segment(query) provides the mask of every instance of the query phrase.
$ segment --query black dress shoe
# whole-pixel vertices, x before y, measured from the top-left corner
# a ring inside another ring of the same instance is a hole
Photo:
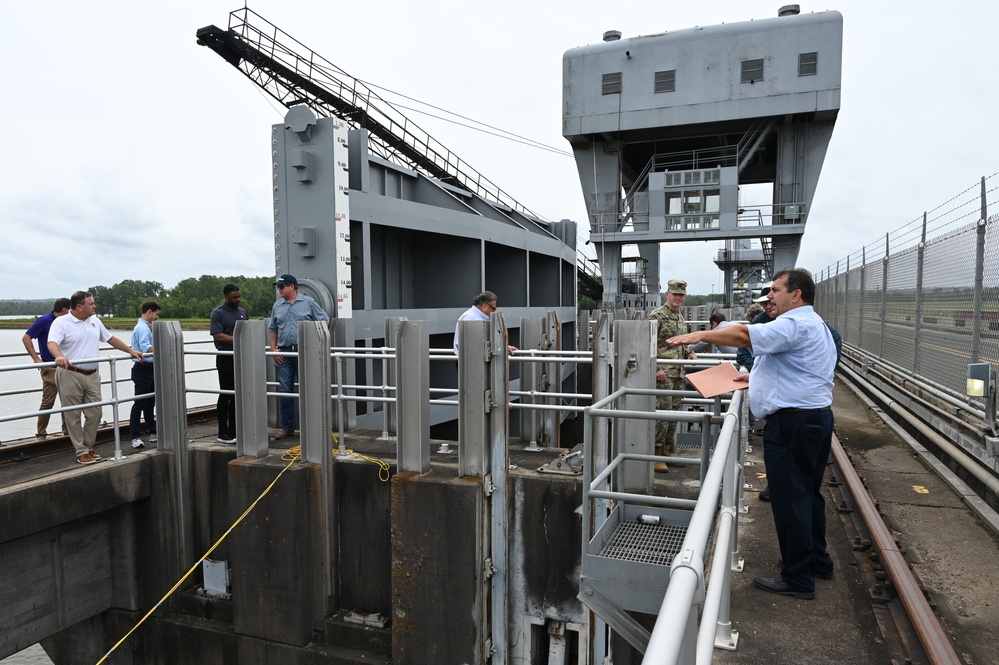
[[[769,485],[760,492],[758,496],[759,500],[766,502],[770,502],[771,500],[770,496]]]
[[[281,440],[293,437],[294,435],[294,430],[290,428],[285,428],[280,430],[280,431],[275,437],[276,440]]]
[[[797,590],[788,585],[780,576],[773,578],[758,577],[754,578],[754,585],[768,592],[773,593],[778,595],[791,596],[798,599],[811,600],[815,598],[814,592]]]

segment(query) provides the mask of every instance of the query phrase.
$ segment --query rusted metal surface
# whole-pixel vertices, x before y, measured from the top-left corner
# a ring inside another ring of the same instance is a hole
[[[965,663],[958,655],[905,559],[904,553],[883,521],[876,505],[850,461],[844,448],[834,434],[832,452],[835,460],[837,477],[843,482],[853,508],[856,512],[855,518],[859,518],[855,548],[865,549],[872,548],[871,555],[883,569],[882,579],[871,589],[872,604],[889,646],[899,647],[891,633],[906,647],[905,662],[928,662],[934,665],[958,665]],[[885,623],[890,619],[894,625],[894,632]],[[925,652],[926,661],[920,658],[920,649]],[[840,510],[850,510],[844,502]],[[859,533],[861,524],[866,533]],[[910,629],[916,640],[911,640]]]

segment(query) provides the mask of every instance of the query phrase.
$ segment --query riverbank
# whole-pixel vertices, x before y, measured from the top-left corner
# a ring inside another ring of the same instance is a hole
[[[10,319],[0,320],[0,329],[9,330],[26,330],[35,319],[31,317],[27,317],[22,319]],[[103,318],[102,321],[108,329],[128,330],[135,326],[136,319],[116,318]],[[191,330],[208,330],[210,325],[210,321],[206,319],[185,319],[179,321],[182,330],[186,331]]]

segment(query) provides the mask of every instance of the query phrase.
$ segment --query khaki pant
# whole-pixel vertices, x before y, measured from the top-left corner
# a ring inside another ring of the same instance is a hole
[[[53,408],[58,395],[58,389],[56,383],[56,367],[45,367],[40,369],[41,376],[43,384],[42,393],[42,399],[39,410],[48,410]],[[40,438],[47,436],[47,430],[50,419],[50,414],[43,414],[38,416],[36,434]],[[60,418],[63,422],[62,427],[62,432],[65,436],[68,433],[64,419]]]
[[[675,455],[675,445],[676,421],[661,421],[657,420],[655,428],[655,455]],[[675,410],[679,409],[682,398],[678,396],[662,396],[657,398],[656,410]],[[667,377],[664,383],[657,380],[657,389],[666,390],[683,390],[684,377]]]
[[[56,382],[63,407],[82,405],[101,401],[100,372],[86,375],[58,367],[56,374]],[[92,450],[95,444],[97,431],[102,417],[102,406],[89,406],[81,409],[64,412],[63,418],[71,441],[78,457]]]

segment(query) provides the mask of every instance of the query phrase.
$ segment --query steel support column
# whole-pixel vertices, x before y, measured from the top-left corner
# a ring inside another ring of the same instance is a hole
[[[354,322],[353,318],[332,318],[330,322],[330,333],[333,347],[355,347]],[[357,424],[357,410],[355,401],[342,403],[342,408],[335,409],[333,416],[333,425],[340,426],[345,430],[356,428]],[[344,373],[341,379],[344,384],[356,385],[355,359],[346,359],[344,366]],[[342,417],[344,422],[340,423]]]
[[[324,596],[327,612],[335,594],[335,578],[333,573],[337,533],[331,432],[332,408],[330,334],[326,321],[299,321],[298,326],[299,352],[299,414],[302,461],[319,464],[321,477],[319,511],[322,548],[320,552],[320,566],[323,571]]]
[[[384,405],[383,419],[385,424],[384,430],[387,435],[395,435],[398,431],[398,405],[387,401]],[[386,317],[384,338],[386,347],[393,346],[398,336],[400,322],[408,319],[404,317]],[[382,381],[384,385],[391,387],[398,387],[396,362],[386,360],[382,362]],[[396,397],[397,393],[388,392],[385,397]]]
[[[235,379],[237,456],[265,457],[269,450],[267,416],[267,381],[269,360],[265,353],[266,345],[266,320],[237,321],[234,331],[234,367]]]
[[[509,469],[508,438],[509,408],[509,366],[507,329],[502,315],[494,313],[489,320],[489,381],[490,391],[493,396],[493,407],[488,417],[489,437],[485,485],[489,514],[489,541],[491,546],[491,575],[489,579],[489,593],[491,653],[484,653],[497,665],[507,663],[508,616],[507,589],[509,572],[507,550],[509,523],[508,505],[509,501],[508,477]]]
[[[655,389],[657,322],[642,320],[638,321],[615,321],[613,346],[614,350],[613,384],[616,388]],[[615,420],[613,428],[613,456],[624,453],[654,455],[655,421],[620,418]],[[654,465],[644,462],[627,461],[623,464],[618,489],[625,492],[651,492],[654,478]],[[651,412],[656,410],[656,397],[652,395],[641,395],[629,394],[619,402],[620,410],[646,411]]]
[[[919,374],[921,352],[920,354],[922,323],[923,299],[923,284],[924,280],[927,215],[924,211],[922,225],[921,240],[917,248],[917,265],[915,299],[914,326],[913,353],[913,361],[912,372]]]
[[[521,409],[519,415],[521,441],[527,445],[528,450],[538,450],[551,444],[544,426],[543,414],[535,409]],[[545,321],[540,317],[526,317],[520,319],[520,350],[526,354],[537,351],[543,353],[546,349],[544,329]],[[537,361],[520,362],[520,387],[523,392],[546,393],[546,384],[545,363]],[[544,398],[529,395],[520,397],[521,403],[531,405],[544,403]]]
[[[557,312],[549,311],[544,320],[544,350],[561,350],[561,327]],[[560,440],[560,425],[562,412],[557,409],[543,412],[543,424],[549,447],[561,447]],[[562,392],[562,370],[561,363],[557,361],[550,361],[544,366],[545,392]],[[561,401],[558,397],[544,400],[557,407]]]
[[[885,253],[882,266],[883,266],[881,297],[881,305],[880,328],[878,356],[882,358],[885,356],[886,323],[887,301],[887,295],[889,271],[889,237],[886,233],[885,240]]]
[[[459,403],[458,424],[458,477],[483,476],[486,472],[487,421],[489,413],[494,406],[487,379],[489,352],[487,338],[489,327],[486,321],[461,321],[459,325],[460,345],[458,351],[458,399]]]
[[[159,437],[158,449],[173,453],[171,469],[174,490],[173,501],[174,506],[173,527],[176,532],[176,538],[172,540],[176,545],[171,563],[171,569],[178,573],[184,571],[193,559],[192,513],[187,428],[187,413],[183,343],[183,335],[179,321],[156,321],[153,326],[153,347],[155,351],[155,367],[154,382],[157,404],[157,429]]]
[[[404,320],[399,322],[396,344],[396,369],[398,381],[397,397],[398,417],[398,471],[425,473],[430,470],[429,379],[429,323],[425,321],[414,321]]]
[[[973,309],[971,350],[969,362],[975,363],[980,361],[981,324],[981,314],[983,301],[984,283],[984,259],[987,223],[987,206],[985,178],[983,176],[981,183],[980,205],[981,207],[980,218],[977,224],[975,276]]]
[[[298,326],[299,352],[299,397],[298,401],[302,460],[307,462],[325,464],[330,463],[332,408],[330,340],[329,331],[325,321],[299,321]]]

